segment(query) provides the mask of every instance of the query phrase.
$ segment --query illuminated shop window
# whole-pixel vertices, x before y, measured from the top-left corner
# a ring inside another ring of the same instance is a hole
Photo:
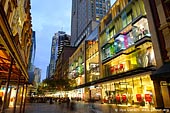
[[[146,18],[143,18],[141,19],[137,22],[134,24],[133,25],[132,30],[132,34],[135,40],[135,42],[141,39],[142,38],[147,37],[145,36],[150,37],[151,35],[149,29],[148,22]]]
[[[125,42],[124,44],[125,40],[123,35],[119,35],[115,40],[114,44],[115,50],[116,53],[120,51],[125,49]]]
[[[112,57],[115,53],[115,49],[113,43],[111,44],[109,44],[102,48],[102,60],[106,59],[107,58]]]
[[[125,51],[127,54],[128,55],[124,55],[124,54],[112,59],[112,60],[103,65],[102,69],[104,73],[105,76],[109,76],[117,74],[122,73],[129,71],[135,70],[135,69],[143,67],[141,68],[143,68],[151,66],[155,66],[156,65],[154,53],[152,46],[150,46],[151,42],[147,42],[149,43],[145,43],[142,45],[138,46],[138,48],[130,48],[126,51]],[[131,53],[129,54],[127,53]],[[135,52],[132,52],[133,51]]]
[[[152,90],[153,92],[153,83],[152,83],[150,78],[149,75],[142,74],[144,75],[140,76],[132,77],[128,78],[124,78],[120,80],[116,80],[111,82],[108,82],[102,85],[103,87],[102,91],[104,100],[104,103],[116,104],[128,106],[131,105],[136,105],[141,106],[150,107],[150,103],[152,105],[154,104],[153,99],[154,98],[153,95]]]

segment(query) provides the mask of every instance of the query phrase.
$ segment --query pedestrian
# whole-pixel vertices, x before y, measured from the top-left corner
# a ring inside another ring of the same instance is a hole
[[[70,100],[68,96],[66,100],[67,106],[67,108],[69,108]]]
[[[51,97],[50,100],[50,104],[53,104],[53,101]]]
[[[76,109],[75,102],[73,101],[71,101],[70,105],[70,109],[71,111],[75,111]]]

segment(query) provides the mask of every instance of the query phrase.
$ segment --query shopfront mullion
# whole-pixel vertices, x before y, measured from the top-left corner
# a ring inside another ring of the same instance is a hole
[[[126,97],[127,99],[128,91],[127,86],[128,84],[125,78],[126,88]],[[128,102],[127,101],[126,99],[126,106]]]

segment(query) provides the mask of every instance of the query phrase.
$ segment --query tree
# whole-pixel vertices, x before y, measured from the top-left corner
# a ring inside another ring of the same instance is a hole
[[[75,80],[67,79],[69,78],[61,79],[57,79],[57,80],[52,78],[48,78],[48,79],[43,80],[42,86],[38,88],[38,92],[41,93],[49,91],[51,92],[56,91],[65,91],[72,90],[75,85]]]

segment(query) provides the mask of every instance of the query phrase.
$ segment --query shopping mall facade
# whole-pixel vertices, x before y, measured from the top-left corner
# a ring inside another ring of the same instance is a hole
[[[106,15],[100,22],[99,26],[92,33],[78,48],[75,54],[73,54],[69,61],[69,77],[75,79],[77,84],[75,90],[70,92],[70,96],[82,98],[84,100],[92,99],[101,100],[102,103],[106,103],[119,105],[130,106],[134,105],[141,106],[146,106],[146,107],[151,105],[157,108],[170,108],[169,102],[170,100],[169,81],[169,77],[161,79],[154,77],[161,74],[155,74],[164,63],[169,65],[168,50],[166,59],[162,58],[165,53],[161,53],[161,45],[158,41],[158,37],[155,33],[156,29],[153,23],[153,18],[150,13],[151,13],[150,6],[151,8],[151,3],[146,0],[117,0],[109,11]],[[165,41],[164,49],[169,48],[167,42],[169,38]],[[170,75],[170,73],[166,72],[167,75]]]

